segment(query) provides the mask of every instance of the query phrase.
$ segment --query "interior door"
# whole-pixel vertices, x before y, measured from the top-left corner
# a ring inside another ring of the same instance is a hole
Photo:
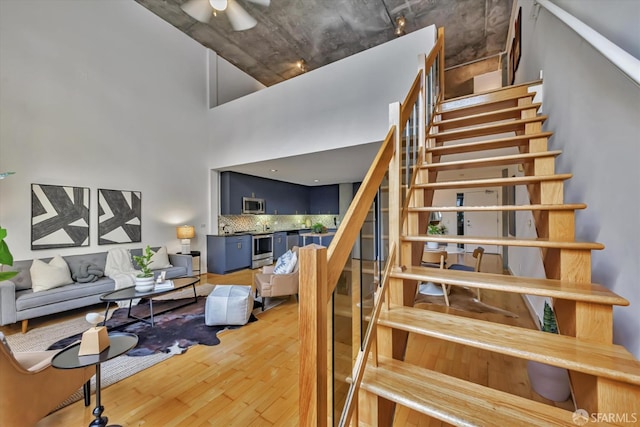
[[[465,236],[476,236],[497,237],[501,236],[499,216],[497,212],[481,211],[483,212],[464,212],[464,232]],[[486,190],[480,190],[465,192],[463,199],[463,205],[468,206],[478,206],[499,205],[498,199],[499,195],[498,191],[494,189],[488,189]],[[499,253],[497,245],[483,245],[486,253]],[[479,245],[475,244],[465,244],[465,252],[472,252]]]

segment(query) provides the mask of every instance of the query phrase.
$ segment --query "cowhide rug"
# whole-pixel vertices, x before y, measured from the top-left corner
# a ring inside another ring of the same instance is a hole
[[[242,326],[206,326],[204,320],[205,296],[198,296],[198,302],[171,310],[171,307],[184,303],[184,300],[176,300],[154,301],[154,313],[159,313],[166,310],[170,310],[154,316],[154,328],[148,323],[127,317],[127,308],[118,308],[106,323],[109,332],[128,332],[138,335],[139,341],[135,348],[128,352],[127,356],[145,356],[156,353],[182,354],[190,347],[197,344],[212,346],[220,343],[216,333],[226,329],[235,329]],[[50,346],[49,349],[61,349],[81,339],[81,334],[77,334],[58,341]],[[143,300],[132,308],[131,314],[140,317],[148,317],[149,304]],[[258,319],[252,314],[248,322],[253,322]],[[261,303],[257,300],[253,305],[259,307]]]

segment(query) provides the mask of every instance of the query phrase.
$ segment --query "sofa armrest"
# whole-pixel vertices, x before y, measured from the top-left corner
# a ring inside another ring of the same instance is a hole
[[[262,269],[262,273],[265,274],[273,274],[275,267],[274,265],[271,265],[267,266],[263,266]]]
[[[14,282],[8,280],[0,281],[0,325],[5,325],[14,323],[17,321],[16,300],[16,290]]]
[[[185,267],[187,272],[187,276],[193,276],[193,258],[191,255],[181,254],[168,254],[169,260],[172,265],[178,267]]]

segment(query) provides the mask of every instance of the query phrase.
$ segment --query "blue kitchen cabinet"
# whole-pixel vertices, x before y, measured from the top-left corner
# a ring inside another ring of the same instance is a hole
[[[310,214],[330,214],[337,215],[339,212],[339,186],[335,184],[333,185],[313,186],[309,188],[310,192],[309,197]]]
[[[273,249],[273,259],[276,260],[287,251],[287,232],[274,232]]]
[[[207,235],[207,271],[211,273],[220,274],[224,274],[228,272],[251,267],[251,235],[229,236],[221,236]]]
[[[220,215],[242,215],[242,197],[251,197],[265,199],[265,213],[275,215],[305,214],[309,213],[309,187],[291,183],[227,171],[220,173]]]

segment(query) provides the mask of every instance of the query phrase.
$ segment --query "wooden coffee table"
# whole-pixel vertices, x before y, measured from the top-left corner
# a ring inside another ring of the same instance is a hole
[[[131,304],[129,304],[127,315],[128,317],[148,322],[153,328],[154,324],[153,297],[168,294],[191,286],[193,288],[194,298],[183,304],[173,306],[169,309],[156,314],[160,314],[166,311],[192,304],[197,302],[197,295],[195,286],[200,280],[199,278],[190,276],[172,279],[174,285],[173,288],[153,290],[146,292],[140,292],[136,291],[134,286],[120,289],[110,292],[104,294],[99,298],[106,303],[105,318],[105,325],[109,307],[111,302],[130,301],[140,298],[148,298],[149,304],[149,316],[145,318],[138,317],[131,314]]]

